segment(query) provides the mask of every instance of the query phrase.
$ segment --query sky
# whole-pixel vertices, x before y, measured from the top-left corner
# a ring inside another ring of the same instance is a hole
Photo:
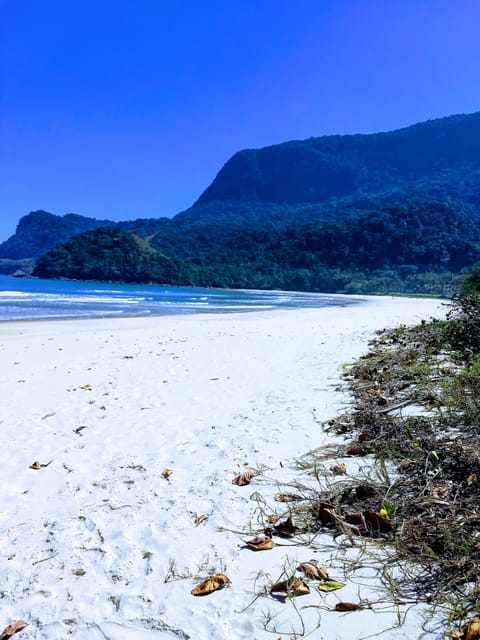
[[[97,218],[117,220],[174,215],[192,205],[232,154],[244,148],[253,148],[314,136],[384,131],[443,116],[480,111],[480,2],[474,0],[185,0],[0,0],[0,242],[12,234],[20,217],[37,208],[61,215],[71,212]]]

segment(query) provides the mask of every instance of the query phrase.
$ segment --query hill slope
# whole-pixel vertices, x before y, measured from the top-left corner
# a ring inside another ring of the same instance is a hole
[[[448,192],[449,196],[480,204],[480,112],[469,115],[459,115],[430,121],[390,132],[364,135],[329,136],[289,142],[260,149],[243,150],[233,156],[220,171],[213,182],[198,199],[193,207],[216,201],[271,203],[293,205],[301,203],[329,203],[336,208],[342,199],[362,201],[374,197],[401,197],[407,191],[416,197],[438,197]]]
[[[298,289],[353,292],[430,291],[445,293],[451,289],[452,277],[480,259],[480,112],[435,120],[391,132],[365,135],[331,136],[291,142],[255,150],[244,150],[234,155],[192,207],[171,219],[141,219],[125,222],[98,221],[71,214],[63,218],[42,212],[33,212],[20,221],[15,235],[0,246],[0,259],[32,258],[76,235],[100,226],[137,234],[147,240],[149,251],[158,251],[174,270],[149,264],[140,281],[211,286]],[[104,257],[104,250],[110,242],[104,232],[80,236],[78,243],[68,244],[68,251],[76,252],[76,266],[58,259],[66,251],[48,252],[35,273],[57,277],[128,278]],[[88,242],[106,269],[82,270],[77,258],[85,254]],[[124,261],[129,241],[125,235],[115,256]],[[140,276],[131,269],[128,279]]]

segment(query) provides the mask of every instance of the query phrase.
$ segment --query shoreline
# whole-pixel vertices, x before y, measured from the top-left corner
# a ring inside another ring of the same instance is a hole
[[[1,569],[6,577],[0,607],[2,619],[23,619],[31,624],[22,633],[23,638],[87,639],[186,638],[233,640],[272,638],[264,627],[266,610],[271,613],[281,635],[301,622],[290,602],[281,603],[270,596],[254,598],[266,574],[277,580],[285,564],[308,560],[313,553],[337,578],[339,570],[329,536],[321,537],[325,551],[284,543],[267,552],[254,553],[243,545],[257,531],[260,510],[288,513],[288,506],[273,502],[273,494],[299,474],[290,468],[294,458],[339,439],[325,433],[319,424],[335,416],[350,400],[340,388],[342,366],[363,354],[375,329],[445,315],[439,300],[368,297],[366,305],[234,314],[202,314],[69,320],[64,322],[8,321],[0,323],[1,380],[4,398],[0,418],[5,443],[0,473],[5,490],[0,502],[2,537]],[[377,632],[394,624],[396,615],[364,611],[342,616],[342,631],[338,632],[339,615],[321,610],[324,637],[362,638]],[[227,574],[232,587],[202,598],[194,598],[189,591],[212,571]],[[418,637],[419,621],[412,613],[405,626],[389,632],[388,638]],[[298,606],[330,605],[339,599],[334,593],[321,597],[317,593],[298,600]],[[231,479],[249,468],[260,472],[247,487],[235,487]],[[349,584],[339,598],[346,601],[361,587],[367,594],[370,587]],[[308,608],[304,614],[306,626],[313,625],[318,612]],[[34,470],[28,467],[36,460],[50,466]],[[195,527],[195,517],[207,515],[208,519]]]

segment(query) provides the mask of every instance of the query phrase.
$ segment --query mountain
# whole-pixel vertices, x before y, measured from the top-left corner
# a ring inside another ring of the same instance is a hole
[[[149,243],[135,233],[126,232],[113,228],[103,227],[76,236],[65,243],[51,249],[38,260],[34,274],[44,278],[61,278],[85,280],[101,280],[132,283],[167,282],[177,277],[181,267],[179,262],[165,256],[151,247]]]
[[[155,252],[175,265],[176,272],[150,264],[141,277],[155,282],[212,286],[300,289],[352,292],[450,292],[456,276],[480,258],[480,112],[434,120],[385,133],[313,138],[238,152],[225,165],[193,206],[170,219],[141,219],[118,223],[94,220],[70,214],[63,217],[34,211],[20,221],[15,235],[0,246],[0,270],[6,258],[33,258],[77,235],[88,232],[76,242],[66,245],[77,257],[84,255],[90,241],[106,270],[96,269],[96,279],[115,279],[115,269],[105,259],[102,248],[110,246],[106,228],[133,234],[147,243],[150,257]],[[73,278],[71,269],[86,276],[78,262],[62,271],[61,253],[48,251],[34,273]],[[115,254],[119,261],[129,248],[125,236]]]
[[[0,245],[0,258],[18,260],[29,258],[38,258],[51,247],[64,242],[76,235],[104,226],[114,226],[116,223],[106,220],[98,220],[75,214],[68,214],[64,216],[55,215],[41,210],[30,213],[20,219],[16,229],[16,233]]]
[[[329,136],[289,142],[259,149],[249,149],[238,152],[225,164],[212,183],[199,197],[193,208],[213,202],[270,203],[294,206],[305,203],[330,205],[337,209],[343,200],[350,205],[374,198],[403,198],[407,196],[435,198],[444,195],[480,204],[480,112],[469,115],[459,115],[434,120],[385,133]]]

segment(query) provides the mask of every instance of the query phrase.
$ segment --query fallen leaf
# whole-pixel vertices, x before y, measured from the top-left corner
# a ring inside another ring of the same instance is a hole
[[[432,489],[432,496],[437,499],[443,499],[447,497],[449,493],[448,487],[442,486],[437,486]]]
[[[411,466],[416,464],[415,461],[407,458],[406,459],[402,459],[399,464],[399,465],[401,469],[405,469]]]
[[[168,468],[165,468],[162,472],[161,474],[163,478],[168,479],[172,474],[173,472],[174,471]]]
[[[476,618],[469,622],[465,634],[465,640],[478,640],[480,637],[480,619]]]
[[[202,514],[195,519],[195,525],[198,526],[203,522],[207,520],[209,516]]]
[[[457,630],[453,632],[450,636],[452,640],[479,640],[480,636],[480,617],[475,617]]]
[[[345,612],[358,610],[362,608],[361,605],[353,603],[347,602],[338,602],[336,605],[334,610],[340,612]]]
[[[467,477],[467,485],[470,486],[475,483],[477,482],[477,478],[476,474],[472,474]]]
[[[261,537],[259,536],[245,542],[248,548],[254,551],[269,550],[273,549],[275,546],[275,542],[271,538],[267,537]]]
[[[49,418],[55,415],[55,412],[50,412],[52,413],[48,413],[44,415],[41,419],[42,420]]]
[[[311,561],[299,564],[299,567],[304,573],[306,577],[316,580],[328,580],[329,578],[328,572],[325,568],[318,566],[318,561],[312,559]]]
[[[351,513],[345,514],[345,519],[346,523],[353,525],[358,529],[359,534],[367,532],[367,526],[366,522],[365,517],[363,513],[357,512],[359,513]]]
[[[359,446],[351,445],[345,450],[345,454],[349,456],[360,456],[364,454],[364,450]]]
[[[20,620],[13,622],[3,629],[0,636],[0,640],[6,640],[26,627],[28,624],[27,622]]]
[[[293,524],[291,516],[286,519],[286,520],[277,524],[273,528],[273,533],[281,537],[285,537],[289,538],[294,536],[298,528]]]
[[[392,523],[386,518],[375,512],[367,510],[368,511],[364,511],[363,515],[373,531],[381,533],[389,533],[392,529]]]
[[[286,493],[279,493],[274,496],[274,500],[280,502],[291,502],[300,500],[304,499],[302,497],[296,494]]]
[[[91,388],[92,388],[90,384],[84,384],[86,385],[81,385],[77,388],[84,390],[91,390]]]
[[[234,484],[240,486],[245,486],[249,484],[254,476],[256,475],[254,472],[250,471],[246,471],[238,476],[232,480],[232,484]]]
[[[284,593],[295,596],[300,595],[306,595],[310,593],[310,589],[305,583],[302,578],[296,577],[298,578],[292,577],[290,579],[278,582],[273,585],[270,590],[271,593],[277,592],[278,593]]]
[[[279,516],[275,514],[269,514],[267,518],[267,523],[270,524],[274,524],[279,520]]]
[[[321,521],[323,526],[327,526],[336,522],[338,522],[339,518],[334,509],[329,507],[321,507],[319,511],[319,517]]]
[[[78,434],[83,430],[87,428],[87,426],[85,425],[81,425],[73,430],[74,432],[74,433]]]
[[[330,468],[333,474],[338,475],[345,475],[347,472],[346,464],[342,463],[341,464],[335,465]]]
[[[43,464],[36,460],[31,464],[29,468],[36,470],[40,470],[39,469],[48,467],[51,463],[53,461],[49,461],[48,463]]]
[[[222,589],[230,584],[230,580],[226,575],[222,574],[217,574],[206,579],[191,590],[191,594],[195,596],[202,596],[207,595],[215,591]]]
[[[345,583],[343,583],[333,580],[327,580],[325,581],[320,583],[317,588],[321,591],[326,592],[328,592],[340,589],[346,586]]]

